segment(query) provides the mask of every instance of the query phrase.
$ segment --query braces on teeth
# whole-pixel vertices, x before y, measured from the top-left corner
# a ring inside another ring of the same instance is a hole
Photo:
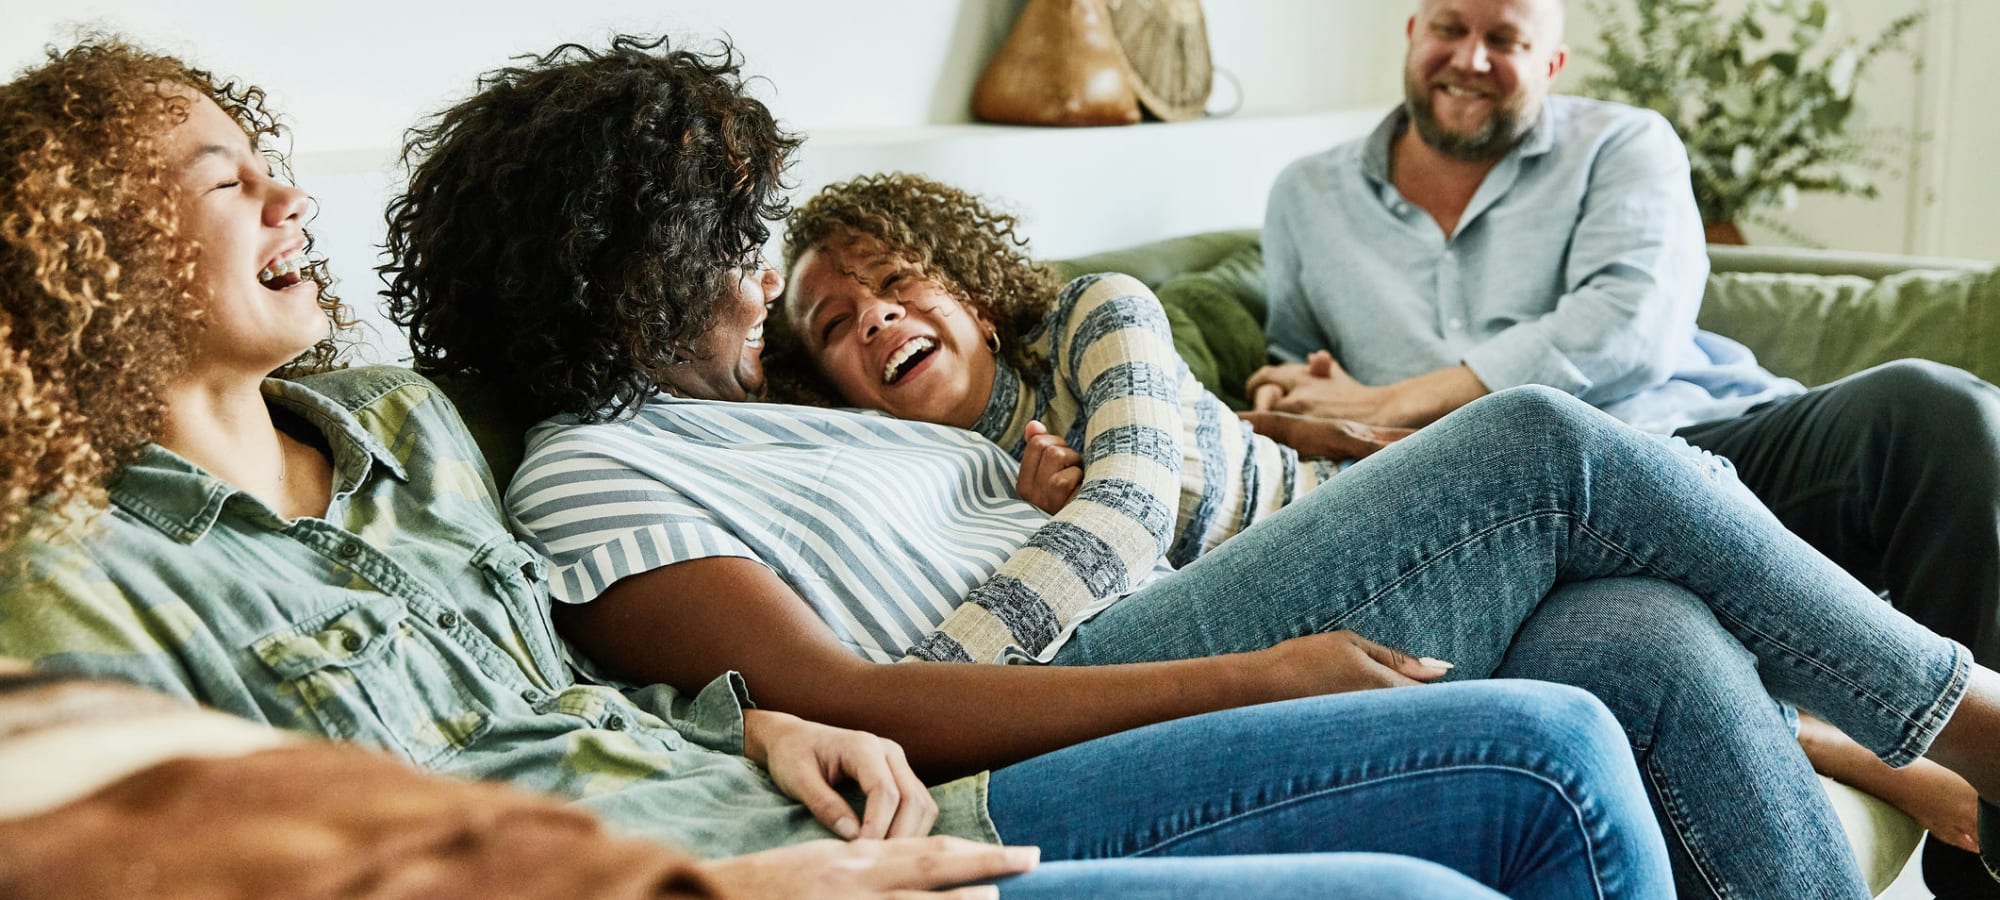
[[[304,260],[295,258],[281,262],[274,266],[266,268],[260,272],[258,277],[260,281],[268,282],[281,276],[290,274],[300,270],[304,267]]]

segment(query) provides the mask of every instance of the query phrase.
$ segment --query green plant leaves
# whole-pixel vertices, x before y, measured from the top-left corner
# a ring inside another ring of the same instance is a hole
[[[1801,191],[1873,196],[1872,174],[1881,172],[1917,138],[1906,130],[1853,128],[1855,86],[1873,60],[1889,51],[1909,52],[1904,41],[1924,17],[1922,11],[1899,17],[1864,46],[1855,38],[1834,39],[1826,29],[1832,14],[1825,0],[1764,0],[1749,3],[1740,14],[1724,16],[1707,0],[1586,0],[1603,25],[1600,36],[1603,72],[1584,81],[1584,93],[1655,110],[1667,118],[1687,145],[1696,198],[1706,222],[1750,219],[1759,208],[1790,205]]]

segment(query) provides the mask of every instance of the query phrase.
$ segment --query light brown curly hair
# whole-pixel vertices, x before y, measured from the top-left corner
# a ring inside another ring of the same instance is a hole
[[[791,271],[805,251],[845,237],[872,238],[923,275],[939,283],[960,300],[986,313],[1001,341],[1000,357],[1029,383],[1037,383],[1040,361],[1024,338],[1039,326],[1056,301],[1062,284],[1053,272],[1029,258],[1027,240],[1018,233],[1019,219],[967,191],[908,173],[885,173],[830,185],[800,207],[788,220],[783,249],[786,269]],[[797,343],[787,335],[787,345]]]
[[[211,98],[239,124],[280,175],[289,178],[286,160],[273,144],[284,133],[258,87],[219,78],[176,59],[138,48],[114,36],[91,34],[67,51],[48,50],[48,61],[0,87],[0,550],[18,541],[38,517],[36,510],[101,509],[110,477],[160,431],[165,411],[162,389],[188,365],[189,347],[208,301],[195,273],[201,247],[187,234],[174,162],[165,156],[167,133],[189,116],[190,99],[181,87]],[[329,337],[281,371],[281,375],[337,365],[351,320],[332,288],[323,261],[314,260],[306,274],[321,287],[320,303],[330,319]]]

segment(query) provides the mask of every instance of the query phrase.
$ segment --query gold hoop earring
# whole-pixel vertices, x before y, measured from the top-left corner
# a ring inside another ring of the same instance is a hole
[[[989,350],[996,355],[1000,354],[1001,348],[1001,340],[996,330],[989,330],[986,335],[986,345]]]

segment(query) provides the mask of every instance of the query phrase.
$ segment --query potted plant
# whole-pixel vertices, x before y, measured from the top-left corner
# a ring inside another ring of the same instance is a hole
[[[1758,211],[1774,206],[1790,209],[1802,192],[1876,197],[1872,174],[1895,167],[1916,136],[1907,130],[1855,127],[1854,84],[1881,55],[1908,49],[1903,44],[1925,14],[1921,10],[1897,18],[1865,46],[1856,37],[1834,38],[1828,31],[1829,11],[1825,0],[1749,0],[1739,14],[1724,14],[1712,0],[1589,0],[1588,7],[1599,19],[1603,70],[1584,80],[1584,93],[1656,110],[1671,123],[1688,147],[1695,195],[1712,240],[1742,243],[1738,223],[1752,221],[1797,240],[1800,234]]]

